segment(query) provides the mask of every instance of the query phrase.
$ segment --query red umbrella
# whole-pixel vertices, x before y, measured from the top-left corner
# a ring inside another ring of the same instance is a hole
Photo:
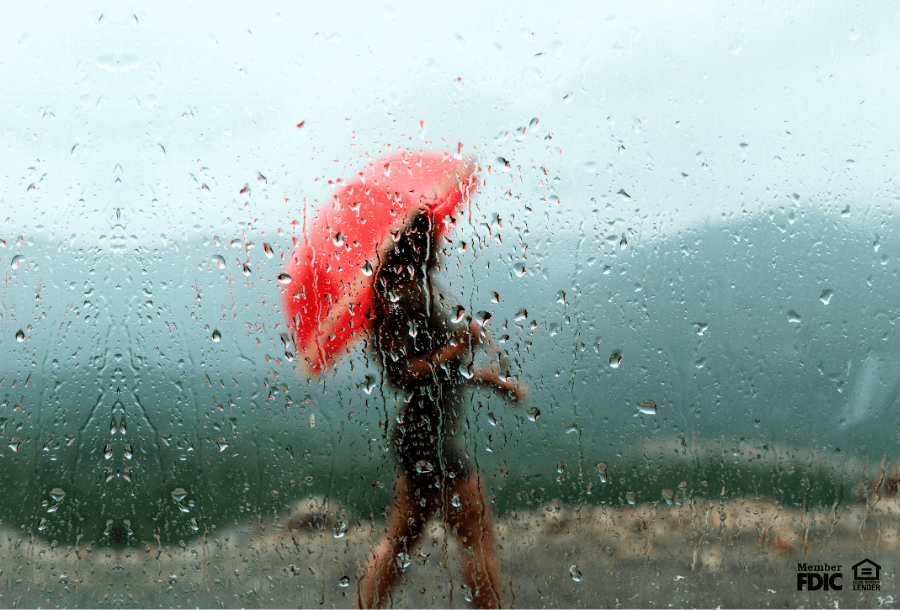
[[[476,168],[472,159],[458,159],[446,153],[423,151],[402,151],[379,158],[349,180],[335,189],[316,212],[285,269],[287,288],[283,295],[285,312],[306,372],[311,375],[319,374],[336,363],[354,341],[365,334],[374,293],[372,275],[378,263],[392,245],[396,236],[413,216],[419,213],[429,213],[438,238],[446,232],[452,215],[477,187]]]

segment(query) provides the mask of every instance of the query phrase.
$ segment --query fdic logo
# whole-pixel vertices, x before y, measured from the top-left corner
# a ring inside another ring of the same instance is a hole
[[[810,591],[827,590],[841,591],[843,586],[840,582],[842,578],[842,565],[816,564],[798,563],[797,586],[798,591],[806,590]],[[853,574],[853,591],[880,591],[880,574],[881,566],[869,559],[865,559],[852,566]]]
[[[842,586],[839,581],[842,577],[841,569],[843,565],[815,564],[798,563],[797,586],[797,590],[801,591],[805,589],[809,591],[826,590],[833,590],[838,591],[842,590]]]

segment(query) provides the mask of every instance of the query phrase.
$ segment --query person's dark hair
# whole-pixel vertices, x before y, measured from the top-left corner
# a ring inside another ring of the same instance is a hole
[[[435,243],[432,219],[427,213],[419,213],[412,218],[403,230],[399,238],[387,252],[382,259],[376,278],[376,289],[392,287],[404,283],[413,277],[425,277],[437,263],[437,257],[435,251]]]

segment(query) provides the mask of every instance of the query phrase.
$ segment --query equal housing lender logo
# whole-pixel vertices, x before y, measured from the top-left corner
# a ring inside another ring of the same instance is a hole
[[[798,563],[797,572],[797,590],[818,591],[843,591],[843,564],[818,564]],[[870,559],[864,559],[851,567],[853,574],[852,591],[880,591],[880,576],[881,566]]]

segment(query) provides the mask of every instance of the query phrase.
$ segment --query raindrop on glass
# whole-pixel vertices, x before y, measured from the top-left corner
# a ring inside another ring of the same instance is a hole
[[[467,585],[463,584],[461,586],[463,590],[464,594],[464,598],[466,602],[473,602],[473,596],[471,588]]]
[[[226,265],[225,258],[220,255],[214,255],[212,258],[213,262],[221,269],[224,269]]]
[[[639,410],[641,413],[649,415],[656,415],[658,411],[656,403],[652,400],[647,400],[645,401],[638,402]]]
[[[15,337],[18,343],[19,342],[23,342],[25,339],[25,335],[24,330],[20,330],[16,332]]]
[[[454,316],[452,319],[453,322],[456,323],[460,322],[463,318],[466,312],[465,308],[461,306],[457,306],[455,312]]]
[[[613,368],[618,368],[622,360],[622,355],[618,352],[613,352],[609,359],[609,366]]]
[[[582,574],[580,570],[577,565],[572,565],[569,570],[570,575],[571,579],[575,582],[582,582]]]
[[[342,538],[345,534],[348,528],[346,522],[340,521],[335,524],[333,528],[333,532],[334,538]]]
[[[278,281],[283,284],[287,284],[291,282],[291,276],[286,273],[282,273],[277,276]]]
[[[214,330],[212,334],[212,340],[215,342],[220,342],[221,340],[221,335],[220,331],[216,330]]]

